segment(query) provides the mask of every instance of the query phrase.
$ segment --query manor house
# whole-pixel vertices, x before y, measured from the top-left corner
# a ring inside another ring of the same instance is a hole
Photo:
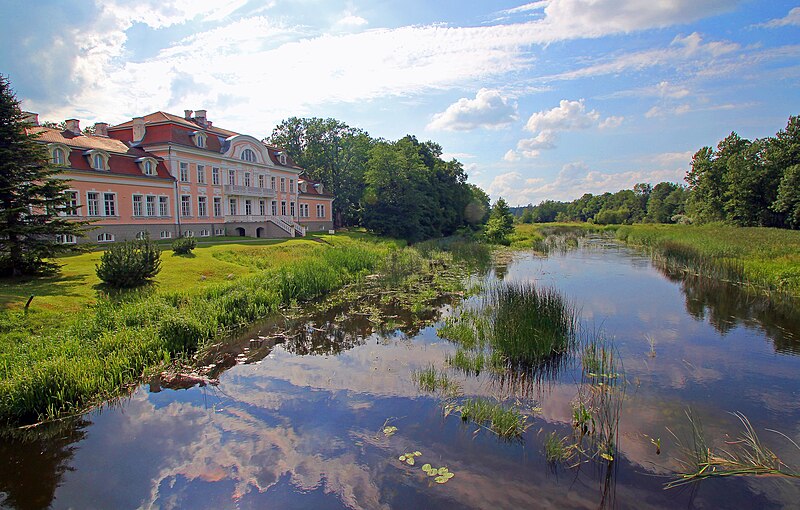
[[[284,151],[250,136],[214,126],[204,110],[186,110],[183,117],[159,111],[115,126],[97,122],[91,135],[81,131],[79,119],[66,120],[64,129],[39,126],[37,114],[29,114],[30,132],[39,133],[38,141],[47,145],[53,164],[65,167],[61,177],[70,181],[69,200],[78,207],[76,217],[95,220],[87,238],[64,237],[63,243],[97,242],[104,243],[149,236],[153,239],[220,236],[287,237],[303,236],[307,231],[332,230],[332,196],[325,193],[323,186],[304,177],[303,172]]]

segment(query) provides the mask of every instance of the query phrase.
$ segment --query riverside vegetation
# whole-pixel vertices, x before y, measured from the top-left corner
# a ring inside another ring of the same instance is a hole
[[[43,291],[42,282],[19,282],[3,297],[6,305],[0,318],[0,424],[17,425],[55,419],[124,394],[148,372],[153,371],[225,336],[231,330],[266,316],[286,306],[318,298],[350,284],[366,281],[377,272],[384,286],[403,288],[410,279],[425,285],[428,294],[416,300],[420,307],[439,290],[456,288],[456,277],[443,280],[430,275],[442,273],[457,260],[460,243],[451,243],[446,252],[431,243],[421,249],[404,247],[402,243],[357,234],[320,237],[323,242],[300,240],[249,245],[219,246],[195,249],[198,261],[168,257],[154,286],[101,296],[91,304],[85,282],[81,287],[82,296],[57,295],[65,288],[55,279],[50,290],[54,300],[64,299],[64,309],[20,309],[18,304],[26,294]],[[87,283],[94,279],[86,272],[98,254],[86,254],[65,260],[64,275],[71,275],[76,268]],[[209,283],[205,274],[192,274],[200,267],[210,270],[210,266],[238,266],[238,271]],[[43,305],[52,306],[53,301],[42,299]]]

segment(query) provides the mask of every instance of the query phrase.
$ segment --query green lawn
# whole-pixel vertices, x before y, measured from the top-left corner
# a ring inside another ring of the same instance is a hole
[[[54,277],[3,280],[0,298],[0,424],[13,425],[57,417],[65,413],[77,412],[120,394],[145,373],[217,339],[227,331],[277,311],[281,306],[320,297],[377,270],[386,256],[404,243],[358,233],[279,240],[237,241],[197,247],[192,254],[179,256],[166,249],[162,253],[162,269],[153,283],[143,288],[113,292],[101,285],[94,271],[102,253],[92,252],[58,259],[63,269]],[[30,295],[36,296],[27,312],[24,305]]]

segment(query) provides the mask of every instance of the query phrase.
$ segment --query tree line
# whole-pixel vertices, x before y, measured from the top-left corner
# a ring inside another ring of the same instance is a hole
[[[779,131],[775,136],[750,141],[733,132],[714,148],[704,147],[695,153],[685,178],[686,186],[665,181],[654,185],[643,183],[637,184],[631,189],[599,195],[585,194],[580,198],[570,202],[546,200],[535,206],[514,209],[514,213],[524,222],[585,221],[601,224],[627,224],[640,222],[659,223],[704,223],[720,221],[739,226],[757,226],[800,229],[800,116],[789,117],[786,128]]]
[[[489,196],[478,187],[468,183],[462,164],[455,159],[444,161],[442,147],[433,141],[420,142],[412,134],[395,141],[371,137],[367,132],[334,119],[292,117],[280,123],[265,141],[282,148],[312,179],[322,182],[326,191],[334,195],[333,209],[335,226],[363,226],[380,234],[402,238],[411,242],[453,234],[461,227],[476,227],[487,220],[489,208]]]

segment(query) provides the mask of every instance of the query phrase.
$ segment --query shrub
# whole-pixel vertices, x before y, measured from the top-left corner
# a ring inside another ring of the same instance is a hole
[[[103,282],[112,287],[119,288],[127,288],[141,285],[157,275],[160,270],[160,249],[148,239],[140,241],[127,241],[113,245],[103,253],[100,264],[96,266],[96,274]]]
[[[197,245],[197,241],[193,238],[183,237],[175,240],[172,244],[172,251],[176,254],[189,254]]]

